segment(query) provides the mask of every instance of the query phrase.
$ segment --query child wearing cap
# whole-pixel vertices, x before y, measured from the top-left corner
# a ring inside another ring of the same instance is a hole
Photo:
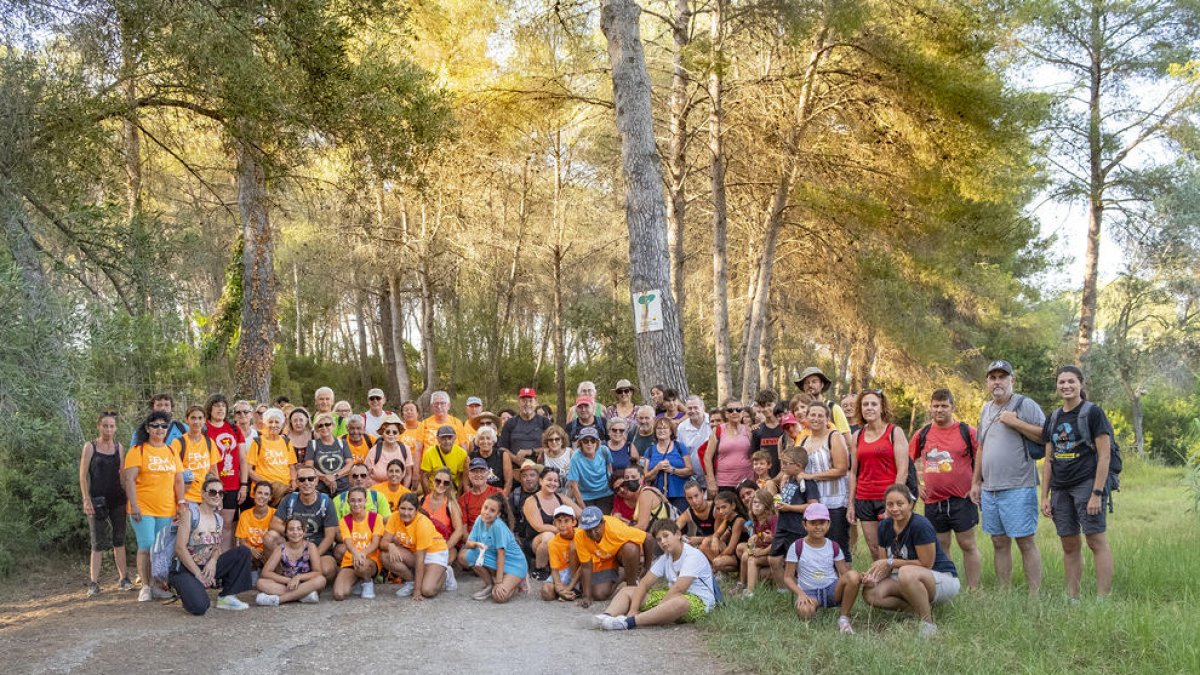
[[[577,599],[582,572],[574,550],[575,529],[577,522],[575,512],[571,507],[564,504],[557,507],[553,512],[553,522],[558,534],[548,543],[549,566],[552,571],[547,583],[542,584],[541,595],[542,599],[548,601],[558,600],[569,601]]]
[[[589,506],[597,506],[604,513],[611,513],[613,503],[613,492],[610,482],[612,471],[612,459],[607,447],[601,446],[599,433],[593,428],[585,428],[580,431],[576,442],[579,452],[574,455],[570,463],[567,476],[569,494],[576,502]]]
[[[650,559],[649,543],[646,532],[626,524],[611,516],[605,516],[596,506],[589,506],[581,513],[574,539],[576,555],[582,568],[582,594],[579,600],[580,607],[589,607],[592,599],[606,600],[611,594],[617,580],[617,565],[623,568],[625,584],[632,585],[636,583],[643,553],[646,559]]]
[[[819,608],[841,606],[837,625],[840,632],[854,634],[849,615],[858,595],[861,579],[859,574],[850,568],[838,543],[826,538],[830,525],[830,513],[825,505],[819,503],[808,506],[803,515],[807,531],[806,537],[796,541],[787,551],[783,582],[796,597],[795,608],[798,617],[806,620],[814,618]]]

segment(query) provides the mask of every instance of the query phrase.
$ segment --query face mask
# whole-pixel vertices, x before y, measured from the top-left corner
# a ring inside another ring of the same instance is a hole
[[[640,483],[638,480],[631,479],[624,481],[624,488],[629,492],[635,492],[640,488]]]

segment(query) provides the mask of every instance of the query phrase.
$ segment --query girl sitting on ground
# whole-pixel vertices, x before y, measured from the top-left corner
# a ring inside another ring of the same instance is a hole
[[[339,570],[334,582],[333,594],[336,601],[345,599],[356,582],[361,582],[361,595],[363,599],[374,599],[374,578],[381,570],[379,547],[385,530],[383,520],[374,512],[368,512],[366,508],[367,493],[365,488],[357,486],[350,489],[347,498],[351,512],[339,522],[339,529],[345,549]]]
[[[684,493],[688,506],[675,521],[680,530],[690,535],[695,547],[703,552],[708,550],[709,546],[708,539],[712,537],[715,529],[715,514],[712,501],[706,498],[705,494],[699,483],[693,480],[688,482],[684,488]]]
[[[858,596],[860,577],[846,562],[844,552],[837,542],[826,537],[830,527],[830,514],[828,508],[819,503],[808,506],[804,514],[807,533],[803,539],[797,540],[787,552],[783,580],[785,586],[796,596],[795,611],[802,620],[814,619],[818,608],[840,606],[838,628],[841,633],[854,634],[850,619],[850,612]]]
[[[472,596],[474,600],[484,600],[490,597],[496,603],[507,603],[518,589],[527,590],[527,561],[511,529],[512,515],[507,502],[502,493],[496,491],[486,499],[469,535],[464,549],[466,561],[484,582],[484,587]]]
[[[747,539],[745,508],[732,491],[720,491],[714,501],[715,523],[713,536],[706,538],[706,547],[703,551],[710,560],[715,572],[733,571],[739,567],[737,547]]]
[[[443,590],[450,567],[449,551],[445,540],[438,531],[433,522],[420,506],[421,501],[418,495],[410,492],[402,497],[398,509],[388,521],[383,542],[384,553],[382,560],[385,568],[400,577],[403,582],[395,594],[399,597],[412,596],[415,602],[434,597]]]
[[[285,523],[285,543],[274,550],[264,564],[256,586],[259,591],[255,602],[262,606],[277,606],[286,602],[318,603],[319,593],[326,585],[326,579],[319,569],[313,570],[313,561],[319,561],[320,557],[317,546],[306,539],[306,528],[303,520],[298,517],[291,517]],[[263,494],[269,494],[269,486],[264,486]]]
[[[747,528],[750,532],[749,539],[737,549],[740,562],[739,584],[734,592],[741,592],[746,597],[752,597],[758,580],[759,570],[764,567],[769,567],[769,554],[777,521],[774,496],[768,489],[761,489],[753,493],[750,511],[750,522]]]

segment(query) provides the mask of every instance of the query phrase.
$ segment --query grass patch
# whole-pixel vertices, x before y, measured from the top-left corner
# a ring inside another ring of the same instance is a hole
[[[1128,459],[1108,529],[1115,562],[1114,592],[1105,602],[1094,599],[1094,572],[1086,548],[1082,603],[1075,607],[1065,601],[1061,546],[1050,521],[1043,518],[1037,535],[1044,566],[1042,597],[1031,601],[1024,591],[1019,556],[1014,545],[1016,591],[997,592],[990,541],[979,531],[984,564],[983,591],[958,596],[951,604],[934,608],[940,634],[930,641],[918,638],[916,620],[872,608],[860,599],[852,616],[858,636],[841,636],[836,631],[836,610],[826,610],[810,625],[795,619],[789,598],[764,586],[750,599],[729,599],[723,608],[698,623],[711,649],[735,668],[764,673],[920,673],[953,672],[988,673],[1145,672],[1168,673],[1200,672],[1200,575],[1200,517],[1191,507],[1183,469],[1161,467]],[[855,568],[865,570],[865,548],[860,542]],[[956,547],[953,556],[961,572],[961,558]]]

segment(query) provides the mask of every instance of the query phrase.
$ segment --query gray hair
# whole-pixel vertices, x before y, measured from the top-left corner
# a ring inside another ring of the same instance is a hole
[[[494,428],[487,426],[482,426],[477,432],[475,438],[478,439],[486,436],[495,442],[497,439],[497,434]]]
[[[450,398],[449,394],[445,391],[440,390],[432,393],[430,398],[430,402],[432,403],[439,399],[443,399],[446,403],[450,403]]]
[[[642,405],[635,410],[635,416],[642,413],[644,411],[648,412],[652,417],[655,415],[655,411],[654,407],[647,405]]]
[[[326,386],[322,386],[315,391],[314,398],[319,397],[323,394],[328,394],[329,398],[334,398],[334,392],[331,387]]]
[[[577,389],[577,395],[582,395],[585,389],[586,388],[594,392],[596,391],[596,386],[594,382],[590,381],[583,381],[578,384]]]
[[[263,413],[262,418],[265,423],[271,419],[277,419],[282,424],[286,424],[286,417],[282,410],[278,408],[272,407]]]

